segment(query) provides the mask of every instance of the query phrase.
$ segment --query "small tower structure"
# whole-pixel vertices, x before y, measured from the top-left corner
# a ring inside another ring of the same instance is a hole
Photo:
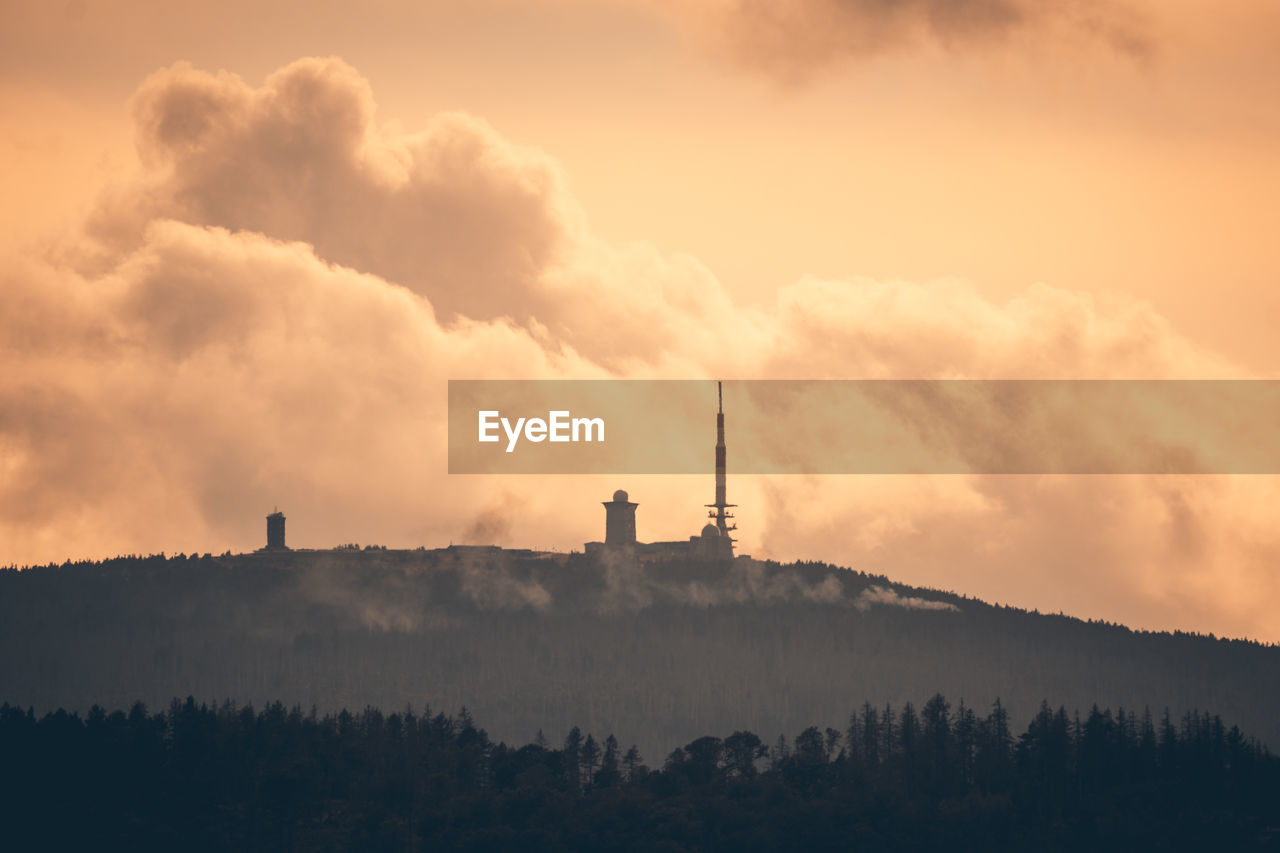
[[[285,541],[285,528],[286,516],[276,508],[274,512],[266,517],[267,525],[267,541],[266,550],[288,550]]]
[[[602,502],[606,510],[606,532],[605,543],[606,547],[615,548],[635,547],[636,543],[636,527],[635,516],[638,503],[630,502],[627,491],[621,490],[615,491],[612,502]]]

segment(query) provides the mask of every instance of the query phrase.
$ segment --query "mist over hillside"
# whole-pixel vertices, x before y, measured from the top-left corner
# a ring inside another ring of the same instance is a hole
[[[1280,744],[1280,647],[1194,635],[1138,632],[1119,626],[1022,611],[818,563],[660,561],[644,564],[629,559],[476,548],[403,551],[352,547],[326,551],[285,551],[211,557],[136,557],[0,571],[0,700],[37,710],[165,705],[174,695],[261,705],[277,700],[327,712],[348,708],[470,710],[497,740],[525,744],[541,730],[553,741],[575,726],[638,744],[649,761],[707,732],[747,729],[768,739],[813,725],[842,728],[862,702],[899,705],[939,691],[982,712],[1000,697],[1016,727],[1027,723],[1043,701],[1085,714],[1092,705],[1155,715],[1209,709],[1267,744]]]

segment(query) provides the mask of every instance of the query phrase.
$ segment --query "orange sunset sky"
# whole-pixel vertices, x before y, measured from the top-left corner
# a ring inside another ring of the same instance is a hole
[[[698,530],[712,487],[707,477],[449,477],[444,464],[447,378],[1279,378],[1280,6],[1269,0],[1078,0],[738,0],[254,2],[191,3],[0,0],[0,565],[135,553],[249,550],[263,544],[263,516],[278,504],[288,515],[290,545],[495,543],[568,550],[603,533],[601,501],[621,486],[638,502],[641,539],[676,539]],[[1280,641],[1280,480],[1271,476],[1063,477],[792,477],[733,477],[743,552],[780,559],[821,559],[994,601],[1133,625]]]

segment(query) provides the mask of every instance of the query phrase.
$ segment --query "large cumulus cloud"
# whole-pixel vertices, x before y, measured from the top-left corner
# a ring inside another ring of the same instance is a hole
[[[208,74],[182,62],[147,79],[134,98],[138,147],[148,177],[115,189],[88,225],[96,244],[83,260],[109,264],[138,244],[148,222],[160,217],[308,243],[323,260],[362,270],[405,287],[428,300],[442,320],[508,318],[533,329],[539,322],[557,338],[614,365],[625,359],[645,361],[677,339],[704,338],[707,317],[729,305],[720,284],[692,258],[664,257],[643,246],[613,247],[593,240],[555,162],[543,153],[507,142],[481,119],[458,113],[440,115],[421,133],[395,133],[376,125],[374,98],[366,81],[343,61],[332,59],[302,59],[272,74],[256,89],[231,73]],[[602,288],[602,274],[616,284]]]
[[[0,376],[0,560],[24,562],[135,551],[252,548],[261,542],[261,515],[278,502],[289,512],[291,541],[321,547],[349,541],[436,545],[480,539],[565,549],[600,534],[598,499],[625,485],[641,503],[641,538],[672,539],[698,527],[704,481],[450,477],[445,473],[445,383],[448,378],[519,377],[1181,378],[1242,376],[1236,367],[1188,342],[1148,305],[1036,284],[1005,303],[990,300],[969,283],[804,279],[781,288],[769,310],[745,309],[697,259],[598,240],[550,157],[509,142],[477,117],[445,114],[420,133],[394,133],[379,123],[368,84],[336,59],[307,59],[284,67],[256,88],[235,76],[179,65],[153,74],[134,100],[142,174],[107,190],[83,228],[45,258],[8,251],[0,270],[0,346],[7,368]],[[1280,625],[1260,603],[1276,592],[1277,538],[1262,506],[1276,503],[1272,478],[778,478],[734,478],[746,550],[783,558],[822,557],[984,597],[1147,624],[1279,637]]]
[[[165,546],[178,551],[212,540],[239,543],[246,520],[277,500],[301,510],[303,531],[329,528],[335,535],[390,534],[395,528],[429,523],[420,497],[437,489],[444,441],[441,413],[444,384],[450,375],[490,375],[498,364],[517,364],[531,376],[591,374],[592,368],[568,350],[549,350],[506,321],[440,324],[428,302],[382,279],[323,261],[306,245],[165,219],[149,223],[139,245],[107,274],[86,279],[71,271],[26,265],[5,282],[6,299],[24,308],[4,321],[10,363],[21,367],[0,380],[0,431],[6,474],[0,493],[7,543],[19,559]]]

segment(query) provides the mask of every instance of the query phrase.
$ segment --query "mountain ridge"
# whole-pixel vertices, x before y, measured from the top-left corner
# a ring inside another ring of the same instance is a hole
[[[599,732],[629,732],[649,755],[661,754],[708,731],[750,729],[767,738],[815,724],[842,728],[854,708],[943,692],[981,709],[1000,698],[1020,723],[1044,701],[1083,712],[1093,706],[1182,713],[1211,708],[1264,743],[1280,743],[1280,723],[1266,710],[1280,703],[1280,647],[1250,640],[1137,629],[1103,621],[1029,611],[816,562],[670,560],[642,563],[624,558],[468,546],[409,550],[346,547],[325,551],[271,551],[224,555],[127,557],[0,571],[0,700],[44,710],[162,703],[176,695],[259,704],[278,700],[328,711],[348,706],[468,708],[488,721],[495,736],[515,742],[578,725]]]

